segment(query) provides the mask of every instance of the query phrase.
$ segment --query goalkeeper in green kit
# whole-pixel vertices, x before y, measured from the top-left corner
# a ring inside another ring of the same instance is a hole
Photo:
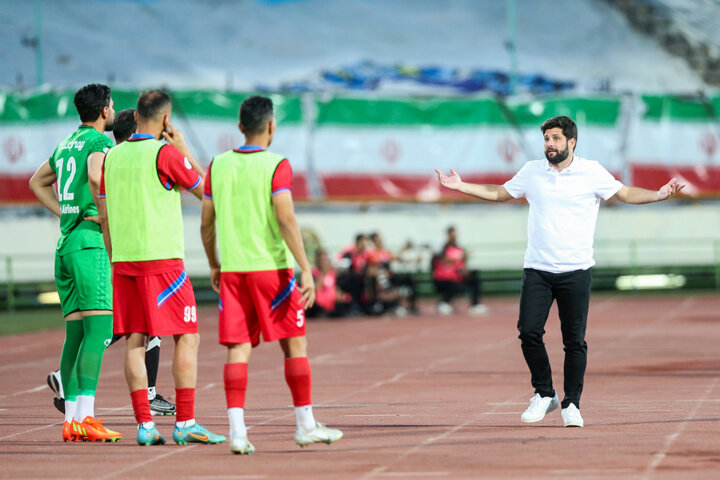
[[[98,219],[98,212],[94,200],[98,194],[104,155],[114,144],[103,132],[112,130],[114,114],[110,88],[99,84],[89,84],[77,91],[74,102],[82,124],[58,145],[51,157],[40,166],[30,180],[29,187],[44,206],[60,218],[61,234],[57,245],[55,263],[55,277],[65,322],[66,336],[61,358],[61,373],[63,390],[65,395],[65,420],[62,431],[62,440],[116,441],[122,438],[121,434],[108,429],[94,415],[94,400],[104,352],[113,335],[111,274],[110,265]],[[57,182],[57,196],[53,187]]]

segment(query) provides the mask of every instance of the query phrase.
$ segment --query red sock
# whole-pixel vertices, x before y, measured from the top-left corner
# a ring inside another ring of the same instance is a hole
[[[311,405],[311,371],[309,361],[307,357],[285,358],[285,377],[293,398],[293,403],[295,407]]]
[[[239,362],[237,363],[228,363],[224,365],[224,382],[227,404],[227,408],[245,408],[245,402],[248,379],[248,364]]]
[[[130,393],[132,403],[135,417],[137,423],[151,422],[153,420],[151,412],[147,393],[147,389],[140,389]]]
[[[176,388],[176,421],[180,422],[194,419],[195,388]]]

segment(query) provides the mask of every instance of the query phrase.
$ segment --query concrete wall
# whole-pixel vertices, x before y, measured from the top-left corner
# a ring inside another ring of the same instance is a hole
[[[297,212],[301,227],[314,231],[323,246],[333,252],[352,242],[356,233],[382,232],[387,247],[397,249],[408,239],[437,248],[443,241],[446,227],[454,224],[458,229],[460,242],[470,250],[472,266],[486,269],[521,268],[526,239],[527,206],[520,204],[470,204],[458,205],[372,206],[363,210],[355,206],[317,208],[299,207]],[[720,205],[716,203],[689,205],[668,202],[660,204],[640,206],[614,205],[601,207],[596,230],[595,257],[599,266],[621,266],[636,262],[642,265],[709,264],[720,262]],[[58,220],[49,217],[13,218],[6,216],[0,219],[0,284],[7,280],[5,258],[11,257],[14,281],[53,280],[53,254],[58,235]],[[199,208],[194,206],[185,210],[186,264],[190,275],[205,275],[208,271],[199,232]]]

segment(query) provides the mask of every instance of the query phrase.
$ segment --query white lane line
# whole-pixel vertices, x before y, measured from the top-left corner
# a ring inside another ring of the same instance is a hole
[[[144,461],[140,462],[134,463],[124,468],[110,472],[106,475],[101,477],[94,477],[98,480],[103,480],[115,477],[129,471],[133,471],[137,472],[139,468],[167,457],[180,453],[184,453],[198,445],[199,444],[196,444],[171,450],[167,453],[152,457]],[[152,448],[151,446],[146,448]]]
[[[381,476],[386,476],[391,472],[386,472],[393,465],[422,449],[448,437],[480,419],[485,414],[491,413],[505,404],[498,404],[488,412],[483,412],[462,423],[455,426],[438,435],[429,438],[414,447],[407,450],[403,453],[394,457],[392,461],[385,465],[377,467],[361,478],[366,479]],[[507,404],[511,404],[511,400],[508,400]]]
[[[398,478],[407,477],[415,478],[422,477],[447,477],[451,472],[387,472],[379,474],[379,476],[388,477],[400,477]]]
[[[403,414],[347,414],[343,416],[350,417],[408,417],[410,416],[417,417],[417,415]]]
[[[52,424],[45,425],[41,427],[38,427],[26,430],[12,434],[1,437],[0,436],[0,440],[8,439],[14,437],[32,432],[62,425],[62,423],[50,423]]]
[[[661,450],[655,453],[652,457],[644,472],[642,479],[644,480],[650,478],[654,472],[656,468],[660,465],[671,449],[674,442],[683,433],[690,421],[692,421],[702,404],[702,401],[696,401],[695,404],[684,420],[684,421],[680,423],[676,431],[666,437],[665,441]],[[715,379],[704,391],[701,399],[707,398],[715,387],[719,379]]]

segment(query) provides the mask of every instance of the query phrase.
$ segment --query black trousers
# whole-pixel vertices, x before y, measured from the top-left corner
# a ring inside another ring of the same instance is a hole
[[[524,269],[518,326],[523,354],[531,373],[531,381],[536,393],[546,397],[553,395],[553,385],[550,363],[543,339],[544,329],[553,300],[557,303],[565,354],[564,369],[564,397],[561,403],[564,409],[571,403],[579,408],[587,359],[587,346],[585,338],[592,277],[591,269],[574,271],[557,274],[531,269]]]

